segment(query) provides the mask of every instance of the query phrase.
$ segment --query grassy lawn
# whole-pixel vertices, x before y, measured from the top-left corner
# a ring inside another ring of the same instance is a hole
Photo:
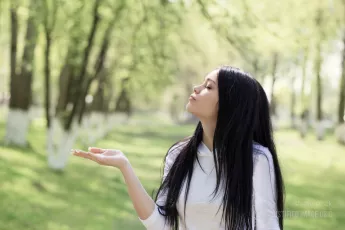
[[[30,147],[24,149],[7,147],[0,143],[0,229],[74,230],[79,229],[83,230],[108,229],[123,230],[144,229],[138,219],[127,194],[123,179],[117,169],[103,166],[72,156],[64,173],[53,173],[47,168],[44,145],[45,141],[45,131],[41,122],[32,126],[30,132]],[[323,142],[318,142],[311,135],[303,142],[294,131],[278,131],[276,138],[286,185],[286,198],[285,229],[345,229],[345,185],[344,181],[345,169],[345,148],[339,145],[330,137]],[[150,193],[157,187],[161,173],[163,157],[169,147],[177,140],[193,132],[193,127],[189,126],[182,127],[167,125],[134,125],[118,127],[104,139],[98,142],[96,146],[121,149],[129,158],[143,184]],[[0,138],[2,139],[5,128],[4,123],[0,123]],[[75,148],[86,148],[80,145]]]

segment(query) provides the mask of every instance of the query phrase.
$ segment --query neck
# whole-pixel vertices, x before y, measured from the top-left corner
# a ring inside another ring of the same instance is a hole
[[[201,121],[201,122],[203,129],[203,135],[202,139],[203,143],[207,146],[210,151],[213,151],[213,139],[216,126],[216,121],[204,120],[205,121]]]

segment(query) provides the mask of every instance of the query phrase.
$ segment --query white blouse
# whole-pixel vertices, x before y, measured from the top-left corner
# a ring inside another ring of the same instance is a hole
[[[177,203],[177,208],[179,215],[179,230],[214,230],[225,229],[225,225],[221,220],[222,208],[219,208],[222,202],[222,196],[218,193],[214,199],[212,193],[216,185],[216,175],[213,154],[202,141],[198,147],[198,156],[202,169],[196,160],[191,181],[186,207],[186,219],[183,215],[184,211],[184,197],[186,184],[183,185],[181,193]],[[254,168],[253,177],[253,189],[252,226],[257,225],[252,229],[261,230],[280,230],[276,208],[276,200],[275,177],[272,157],[268,149],[254,142],[253,149]],[[158,206],[156,205],[152,214],[145,220],[139,219],[148,230],[170,230],[169,226],[165,224],[165,220],[158,210]],[[163,179],[164,180],[181,149],[186,142],[174,147],[170,150],[165,163]],[[166,197],[164,193],[157,198],[157,203],[163,205]]]

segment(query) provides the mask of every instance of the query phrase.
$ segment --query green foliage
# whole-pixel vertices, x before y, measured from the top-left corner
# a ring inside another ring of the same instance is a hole
[[[221,64],[228,64],[240,67],[250,72],[259,79],[271,74],[273,55],[278,54],[278,71],[285,79],[289,68],[302,68],[305,53],[309,62],[315,59],[317,43],[321,40],[323,52],[325,56],[334,51],[332,44],[340,38],[345,25],[344,12],[345,4],[343,0],[316,1],[296,0],[279,2],[271,0],[217,1],[166,1],[102,0],[98,14],[100,19],[93,46],[91,50],[87,72],[91,77],[94,72],[94,67],[104,40],[106,31],[111,28],[109,47],[105,64],[114,92],[113,102],[121,91],[120,79],[130,77],[128,88],[135,93],[132,98],[136,106],[159,105],[159,96],[176,84],[183,87],[199,82],[205,74]],[[51,70],[53,86],[58,85],[62,67],[66,62],[73,66],[73,75],[78,76],[92,21],[92,12],[95,1],[75,0],[42,0],[37,12],[30,12],[37,15],[40,34],[35,57],[35,67],[34,96],[40,104],[43,87],[41,77],[43,75],[44,25],[45,19],[52,28]],[[29,13],[29,0],[6,1],[1,4],[1,28],[9,32],[0,34],[0,45],[5,53],[10,44],[9,27],[9,7],[15,5],[18,9],[20,36],[18,51],[20,57],[23,47],[23,37],[27,18]],[[2,75],[6,77],[6,86],[2,86],[2,91],[7,91],[9,62],[5,60],[1,63]],[[95,94],[97,89],[95,82],[88,93]],[[55,102],[59,91],[54,86],[53,97]],[[321,22],[318,26],[316,21],[319,13],[323,16]],[[306,84],[310,85],[311,81],[307,79]]]

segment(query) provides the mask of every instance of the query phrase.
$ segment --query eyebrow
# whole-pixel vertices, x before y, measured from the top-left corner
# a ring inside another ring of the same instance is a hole
[[[217,85],[215,81],[209,78],[204,79],[207,81],[211,81],[215,84]]]

